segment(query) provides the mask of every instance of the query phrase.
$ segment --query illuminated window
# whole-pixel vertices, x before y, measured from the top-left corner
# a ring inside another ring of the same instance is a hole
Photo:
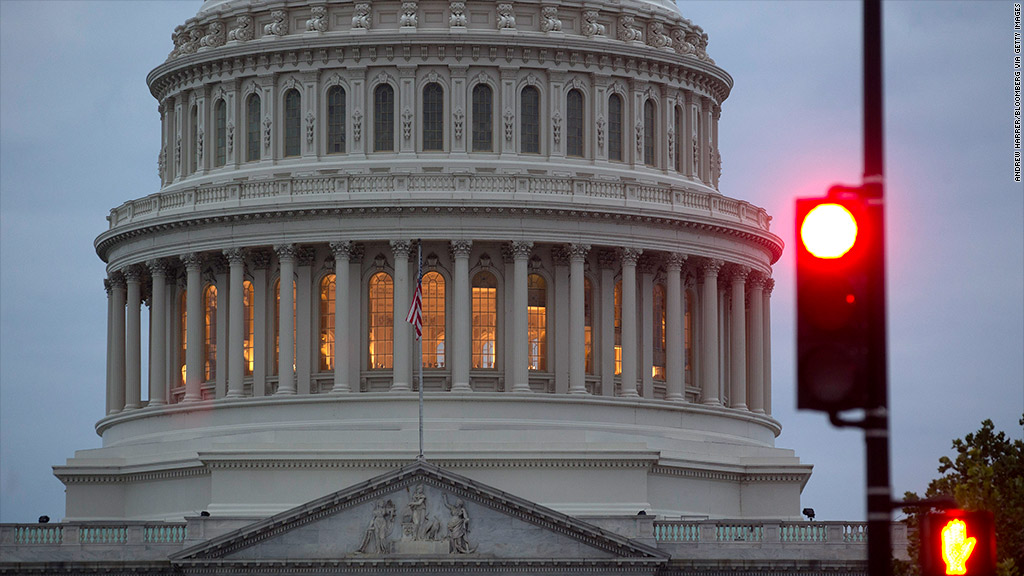
[[[244,319],[243,324],[244,339],[243,343],[244,365],[244,369],[245,375],[252,375],[254,367],[254,291],[253,284],[246,280],[243,284],[243,297]]]
[[[285,120],[284,118],[284,156],[288,157],[293,156],[299,156],[301,152],[300,129],[301,131],[301,98],[298,90],[293,88],[289,90],[285,93],[284,104]]]
[[[198,108],[194,104],[191,109],[190,120],[190,139],[189,160],[190,172],[193,173],[197,171],[199,158],[198,153]]]
[[[186,379],[187,338],[187,290],[182,290],[179,305],[180,314],[179,337],[179,366],[180,380],[179,385],[184,387]]]
[[[387,84],[378,85],[374,92],[374,151],[394,151],[394,111],[395,101],[393,88]]]
[[[391,369],[393,357],[393,282],[391,276],[384,272],[378,272],[372,276],[369,282],[369,319],[368,323],[369,327],[368,347],[369,351],[369,368],[374,369]]]
[[[432,271],[424,274],[422,282],[423,289],[422,318],[423,322],[422,349],[422,362],[424,368],[445,368],[445,281],[441,274]]]
[[[655,380],[666,380],[666,310],[667,300],[665,286],[658,284],[653,289],[654,327],[653,341],[654,345],[652,375]]]
[[[280,278],[275,283],[275,306],[274,313],[275,325],[274,329],[275,341],[275,361],[273,367],[273,374],[279,374],[280,354]],[[293,294],[292,300],[293,304],[293,371],[295,368],[295,360],[297,357],[297,331],[296,296],[297,294],[295,282],[292,282]]]
[[[520,153],[540,153],[540,97],[539,90],[532,86],[526,86],[521,93],[520,132]]]
[[[613,293],[614,295],[614,338],[615,360],[615,375],[620,375],[622,372],[622,294],[622,283],[621,280],[615,284]]]
[[[649,166],[655,166],[655,106],[653,100],[647,99],[644,105],[644,163]]]
[[[220,167],[225,165],[226,161],[226,142],[227,138],[226,131],[226,102],[222,99],[218,99],[215,105],[214,110],[215,138],[215,166]]]
[[[335,330],[336,278],[334,274],[328,274],[320,281],[319,316],[319,371],[333,371],[335,367]]]
[[[566,101],[566,152],[568,156],[582,157],[584,148],[583,135],[584,109],[584,100],[581,90],[574,89],[569,91]]]
[[[593,349],[592,292],[592,286],[589,278],[584,278],[584,334],[585,356],[585,372],[588,374],[593,374]]]
[[[423,90],[422,115],[422,148],[426,151],[442,151],[444,147],[444,96],[442,87],[437,83],[428,83]]]
[[[493,129],[492,124],[493,120],[492,93],[490,86],[483,84],[479,84],[474,87],[472,97],[472,151],[477,152],[483,151],[488,152],[493,151],[492,136]]]
[[[327,154],[342,153],[346,152],[346,135],[345,131],[346,113],[346,96],[344,88],[340,86],[333,86],[328,90],[327,97]]]
[[[684,330],[684,360],[685,364],[684,369],[686,382],[692,382],[693,362],[693,323],[694,317],[693,313],[695,292],[691,291],[687,291],[685,301]]]
[[[617,94],[613,94],[609,97],[608,110],[608,156],[610,160],[623,161],[623,149],[622,145],[623,135],[623,102],[621,97]]]
[[[258,161],[260,158],[260,133],[261,101],[259,95],[253,94],[248,97],[246,104],[246,161]]]
[[[486,271],[476,273],[472,280],[472,366],[476,369],[494,369],[496,364],[497,302],[497,282],[493,274]]]
[[[208,382],[216,379],[217,319],[217,288],[211,285],[204,290],[203,297],[204,329],[203,335],[204,381]]]
[[[546,322],[547,318],[546,299],[546,282],[542,276],[535,274],[529,274],[528,279],[528,358],[530,370],[546,371]]]

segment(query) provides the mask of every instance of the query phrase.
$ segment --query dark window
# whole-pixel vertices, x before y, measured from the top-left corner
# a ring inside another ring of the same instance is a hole
[[[493,115],[492,100],[492,90],[487,84],[479,84],[474,87],[472,98],[472,151],[493,151],[492,136],[493,131],[492,124]]]
[[[539,132],[540,120],[540,94],[537,88],[529,86],[521,91],[521,111],[520,115],[521,129],[521,135],[520,153],[540,153],[540,136]]]
[[[387,84],[381,84],[374,90],[374,151],[394,151],[394,108],[395,104],[393,88]]]
[[[345,131],[346,113],[345,90],[340,86],[333,86],[327,92],[327,107],[327,153],[346,153],[346,135]]]
[[[608,116],[608,154],[610,160],[623,161],[623,156],[622,140],[623,138],[623,102],[621,96],[613,94],[609,97]]]
[[[574,89],[568,92],[566,103],[566,118],[567,122],[566,145],[566,152],[568,156],[582,157],[584,148],[583,135],[584,107],[584,101],[582,93],[578,89]]]
[[[219,167],[225,165],[226,161],[226,102],[222,99],[218,99],[215,105],[214,112],[216,153],[215,154],[215,166]]]
[[[301,153],[300,135],[301,129],[301,98],[297,89],[290,89],[285,94],[285,145],[284,156],[299,156]]]
[[[644,103],[644,163],[649,166],[655,166],[655,107],[653,101],[649,99]]]
[[[261,105],[260,97],[256,94],[251,94],[247,101],[246,108],[246,161],[256,161],[260,159],[260,127]]]
[[[444,96],[442,87],[436,83],[430,83],[425,86],[423,90],[422,146],[424,151],[442,151],[444,147]]]
[[[198,109],[195,105],[191,107],[190,124],[190,146],[189,155],[190,159],[189,163],[190,167],[190,172],[193,173],[197,171],[199,159],[198,146]]]

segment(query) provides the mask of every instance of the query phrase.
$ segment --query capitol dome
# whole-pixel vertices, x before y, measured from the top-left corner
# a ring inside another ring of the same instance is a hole
[[[431,464],[564,513],[584,517],[652,515],[670,518],[799,518],[799,497],[811,468],[774,442],[782,427],[771,415],[770,274],[783,249],[764,209],[721,194],[717,125],[733,79],[707,55],[708,36],[667,0],[597,0],[590,2],[205,0],[197,15],[174,29],[172,51],[146,79],[161,112],[160,190],[144,191],[113,210],[95,246],[108,271],[107,413],[96,425],[103,447],[80,451],[55,473],[67,486],[67,519],[179,520],[203,510],[215,516],[263,518],[406,465],[418,456],[418,389],[424,390],[423,451]],[[405,319],[417,285],[417,254],[422,254],[422,341]]]

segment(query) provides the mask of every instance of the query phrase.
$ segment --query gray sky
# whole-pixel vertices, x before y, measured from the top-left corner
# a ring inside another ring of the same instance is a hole
[[[64,513],[63,487],[50,470],[80,449],[100,446],[93,427],[104,411],[105,314],[104,267],[91,246],[111,207],[158,191],[159,112],[145,85],[145,76],[171,50],[170,32],[199,9],[200,1],[57,2],[1,0],[0,5],[0,522],[28,522],[43,514],[59,519]],[[885,5],[886,136],[893,491],[923,491],[953,439],[977,429],[986,417],[1016,439],[1023,436],[1017,421],[1024,409],[1024,187],[1013,181],[1013,1],[986,2],[890,2]],[[774,218],[771,230],[793,245],[793,198],[820,195],[833,183],[858,183],[862,169],[860,3],[819,1],[681,1],[683,13],[710,33],[709,54],[735,78],[734,92],[724,104],[719,138],[723,161],[722,193],[764,206]],[[793,255],[789,249],[776,266],[772,314],[774,411],[784,428],[777,442],[816,467],[801,502],[816,509],[819,519],[860,520],[864,518],[863,434],[831,428],[823,414],[795,412],[793,357]]]

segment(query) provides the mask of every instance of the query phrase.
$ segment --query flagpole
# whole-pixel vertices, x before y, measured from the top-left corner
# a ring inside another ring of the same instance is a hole
[[[417,336],[417,358],[419,382],[419,392],[418,396],[419,410],[419,449],[418,460],[425,460],[424,451],[424,426],[423,422],[424,402],[424,388],[423,371],[422,350],[423,344],[421,336]],[[422,240],[418,240],[417,249],[418,262],[417,281],[418,289],[422,290]]]

